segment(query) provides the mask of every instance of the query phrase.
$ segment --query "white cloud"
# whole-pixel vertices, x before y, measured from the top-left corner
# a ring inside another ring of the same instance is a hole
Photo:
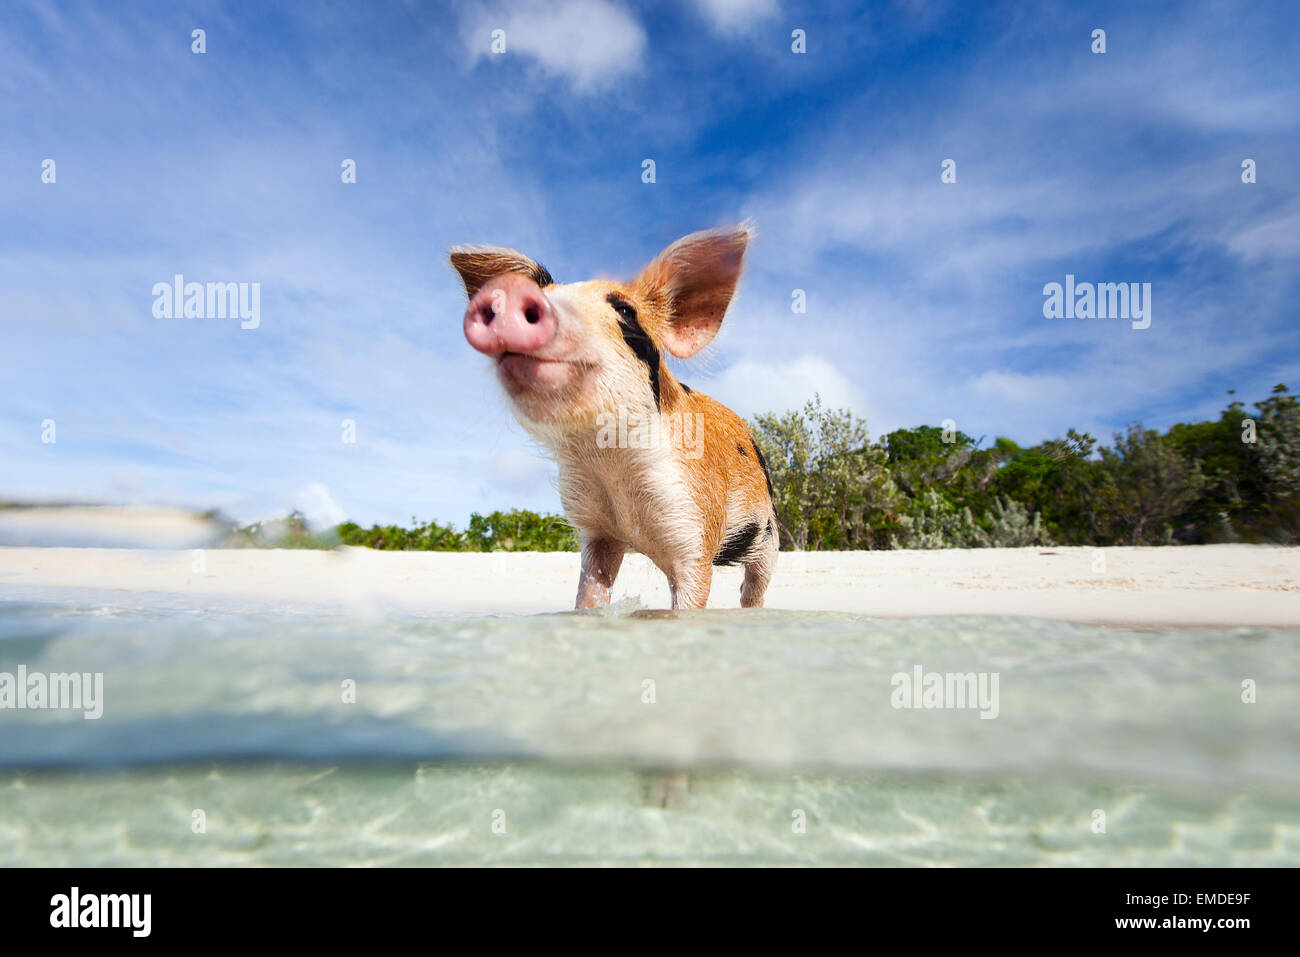
[[[696,6],[717,32],[725,34],[739,34],[751,32],[763,21],[770,19],[779,12],[779,0],[695,0]]]
[[[497,454],[492,464],[492,476],[495,486],[503,491],[520,494],[536,494],[542,489],[549,489],[554,481],[555,465],[547,459],[524,449],[511,447],[504,449]]]
[[[862,416],[866,410],[866,403],[858,387],[825,358],[813,355],[805,355],[789,362],[762,362],[747,360],[736,362],[714,381],[700,387],[705,391],[744,416],[802,408],[816,394],[820,394],[823,406],[836,409],[849,408]]]
[[[1043,401],[1054,393],[1053,386],[1059,392],[1060,376],[1037,376],[994,370],[988,370],[971,381],[970,388],[975,394],[1012,403]]]
[[[1290,213],[1244,229],[1229,239],[1228,246],[1234,252],[1248,260],[1267,258],[1295,258],[1300,255],[1300,211]]]
[[[605,0],[563,0],[557,3],[542,3],[537,0],[524,0],[507,6],[476,12],[472,19],[463,23],[462,38],[472,59],[508,57],[519,54],[530,57],[547,73],[565,78],[580,93],[594,93],[602,84],[641,70],[646,34],[640,23],[624,10]],[[505,32],[506,52],[493,54],[491,48],[493,31],[499,29]]]
[[[293,507],[302,514],[311,528],[317,531],[333,527],[347,520],[346,513],[331,496],[328,487],[318,482],[309,484],[297,492],[294,498]]]

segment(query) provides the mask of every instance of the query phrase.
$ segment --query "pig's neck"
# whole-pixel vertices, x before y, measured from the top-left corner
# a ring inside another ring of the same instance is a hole
[[[621,434],[625,441],[610,445],[608,431],[603,442],[597,429],[536,431],[532,433],[553,452],[559,467],[559,491],[566,516],[585,540],[602,539],[618,542],[643,553],[663,567],[700,551],[700,509],[690,493],[680,449],[668,440],[667,428],[663,428],[645,444],[632,428]],[[659,413],[649,412],[645,421],[660,419]]]

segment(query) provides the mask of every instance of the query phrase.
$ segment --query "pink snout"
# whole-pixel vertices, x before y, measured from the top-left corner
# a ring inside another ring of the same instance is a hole
[[[470,301],[464,317],[464,330],[466,338],[472,347],[489,356],[498,357],[505,353],[532,354],[546,345],[554,338],[557,326],[554,310],[539,286],[529,277],[520,273],[505,273],[492,278],[481,287]]]

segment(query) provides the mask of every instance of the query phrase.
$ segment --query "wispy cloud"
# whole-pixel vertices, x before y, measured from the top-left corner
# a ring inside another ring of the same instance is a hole
[[[565,79],[578,94],[595,94],[607,83],[640,72],[646,45],[646,32],[630,13],[608,0],[518,0],[512,3],[473,8],[465,13],[461,33],[466,52],[473,62],[496,58],[504,65],[520,55],[535,64],[542,73]]]
[[[693,0],[696,7],[715,30],[724,34],[750,34],[779,13],[780,9],[780,0]]]

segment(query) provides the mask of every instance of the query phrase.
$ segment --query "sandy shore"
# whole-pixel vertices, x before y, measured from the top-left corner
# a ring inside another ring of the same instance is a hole
[[[1241,545],[1199,547],[1002,549],[828,553],[783,553],[766,603],[772,608],[841,611],[886,617],[965,614],[1034,616],[1073,621],[1120,624],[1300,627],[1300,549]],[[197,609],[220,597],[278,603],[295,610],[342,606],[364,612],[393,607],[419,613],[506,614],[554,612],[571,609],[578,573],[576,553],[408,553],[345,549],[335,551],[253,550],[160,551],[124,549],[0,547],[0,598],[49,598],[108,591],[192,598]],[[637,600],[648,608],[667,608],[670,596],[663,576],[640,555],[629,555],[617,583],[615,598]],[[737,607],[740,579],[738,569],[717,569],[709,607]]]

